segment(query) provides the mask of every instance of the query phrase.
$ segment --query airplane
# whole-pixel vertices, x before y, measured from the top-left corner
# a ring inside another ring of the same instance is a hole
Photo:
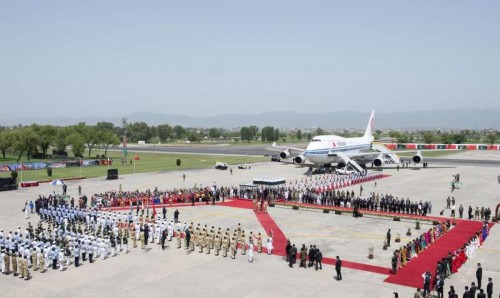
[[[372,111],[363,137],[347,138],[335,135],[322,135],[313,137],[306,149],[278,146],[274,142],[270,150],[281,150],[280,157],[283,160],[292,159],[294,164],[312,167],[331,167],[332,164],[337,164],[337,168],[343,168],[348,166],[358,172],[364,172],[367,163],[372,163],[376,167],[380,167],[387,163],[394,163],[399,164],[400,160],[395,151],[390,150],[382,144],[374,142],[374,128],[375,110]],[[412,157],[412,161],[417,164],[423,161],[421,151],[416,151],[416,154]]]

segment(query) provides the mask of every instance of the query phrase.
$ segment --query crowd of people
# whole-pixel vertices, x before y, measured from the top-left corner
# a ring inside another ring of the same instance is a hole
[[[318,270],[322,270],[322,261],[323,257],[322,253],[319,248],[314,245],[310,245],[309,250],[307,248],[305,244],[303,244],[299,252],[297,247],[288,240],[285,249],[285,254],[284,259],[288,264],[290,268],[294,268],[294,264],[299,260],[299,268],[305,268],[303,269],[314,267],[316,271]],[[341,270],[342,262],[339,256],[337,256],[335,266],[336,274],[335,279],[339,281],[342,280]]]
[[[423,274],[423,293],[424,297],[434,289],[437,293],[438,297],[444,297],[444,287],[446,278],[450,278],[452,274],[457,273],[459,269],[467,260],[471,259],[487,237],[488,235],[488,225],[486,222],[480,230],[475,233],[462,247],[453,252],[448,252],[448,255],[442,257],[437,263],[435,273],[433,278],[432,273],[428,271]],[[482,268],[479,262],[476,272],[477,284],[473,281],[470,287],[466,286],[463,297],[476,297],[476,290],[479,298],[479,294],[484,292],[482,285]],[[493,285],[490,277],[486,292],[489,296],[487,297],[492,297]],[[450,286],[450,290],[448,293],[448,297],[452,298],[459,297],[453,286]]]
[[[467,212],[467,219],[471,220],[490,221],[492,210],[488,207],[481,207],[481,210],[477,205],[475,209],[469,204]],[[455,198],[448,196],[446,200],[446,209],[450,209],[450,217],[456,218],[456,208],[457,210]],[[458,216],[460,219],[464,218],[464,207],[461,203],[458,209]]]
[[[45,273],[49,268],[63,270],[73,264],[77,268],[81,262],[93,263],[97,259],[104,260],[109,257],[128,253],[130,248],[135,248],[139,246],[146,251],[150,249],[148,245],[155,243],[162,249],[169,247],[167,242],[176,240],[178,249],[183,246],[187,251],[194,251],[196,247],[200,253],[204,252],[208,254],[213,250],[215,255],[229,256],[234,259],[240,250],[242,255],[247,254],[249,263],[253,261],[254,245],[258,254],[263,252],[263,241],[266,241],[266,253],[272,254],[273,240],[271,231],[264,240],[260,232],[255,235],[250,231],[247,235],[239,223],[232,233],[229,228],[224,231],[220,228],[212,227],[183,223],[179,219],[179,210],[174,211],[174,220],[167,221],[166,212],[161,217],[154,209],[151,217],[134,216],[132,211],[123,213],[102,210],[104,209],[72,207],[65,201],[51,195],[37,199],[37,208],[27,208],[31,210],[35,209],[40,221],[35,229],[30,222],[23,232],[20,226],[15,232],[10,231],[6,234],[0,229],[1,270],[3,274],[17,276],[27,280],[31,278],[33,270]]]
[[[90,206],[99,208],[106,207],[113,207],[136,206],[144,204],[163,204],[182,203],[207,202],[214,201],[225,200],[225,198],[238,196],[238,189],[234,187],[218,187],[214,182],[214,185],[204,187],[184,188],[168,190],[148,189],[144,191],[122,191],[121,188],[117,191],[109,191],[102,193],[93,194],[90,199]]]
[[[422,252],[430,245],[445,234],[447,233],[451,226],[450,221],[445,221],[438,224],[433,225],[429,230],[423,233],[418,237],[410,241],[405,245],[394,251],[391,261],[391,265],[393,274],[396,274],[398,270],[406,266],[410,261],[416,257]],[[388,244],[390,245],[390,240],[387,240]]]

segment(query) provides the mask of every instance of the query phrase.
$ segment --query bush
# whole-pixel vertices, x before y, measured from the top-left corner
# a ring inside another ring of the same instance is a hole
[[[337,215],[341,215],[342,213],[342,211],[336,210],[335,211],[336,216]]]
[[[18,172],[14,170],[15,171],[12,171],[10,172],[12,180],[16,181],[18,176]]]
[[[47,168],[47,173],[48,177],[51,177],[53,172],[52,168]]]
[[[275,207],[275,204],[274,203],[270,203],[269,206],[270,207]]]
[[[181,159],[177,159],[176,161],[176,165],[179,166],[181,165]]]
[[[298,210],[299,208],[299,207],[294,205],[292,208],[294,210]]]
[[[400,218],[399,217],[395,217],[394,216],[393,221],[400,221]]]
[[[331,210],[325,209],[323,209],[323,213],[329,213],[330,211]]]

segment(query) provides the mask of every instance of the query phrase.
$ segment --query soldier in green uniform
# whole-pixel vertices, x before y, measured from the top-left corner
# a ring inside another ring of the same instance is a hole
[[[237,242],[236,237],[233,237],[231,240],[231,258],[234,259],[235,259],[235,258],[237,251]]]
[[[203,251],[205,236],[204,238],[205,233],[205,229],[203,229],[199,234],[199,239],[198,243],[199,247],[199,253],[202,253]]]
[[[181,237],[181,233],[180,229],[177,229],[176,235],[177,247],[179,250],[181,247],[181,242],[182,244]]]
[[[13,275],[16,276],[18,275],[18,267],[17,252],[13,252],[15,253],[12,253],[12,261]]]
[[[20,256],[18,259],[18,264],[19,272],[20,272],[19,276],[22,280],[24,277],[24,261],[22,257]]]
[[[228,241],[225,235],[222,240],[222,255],[223,257],[227,257],[228,247]]]
[[[25,256],[23,260],[24,272],[24,279],[26,280],[30,279],[30,272],[29,272],[27,256]]]
[[[34,249],[32,249],[31,256],[31,261],[32,267],[34,271],[37,270],[37,257],[36,250]]]
[[[245,231],[243,230],[242,229],[240,241],[241,247],[241,254],[244,255],[246,254],[246,240]]]
[[[5,273],[6,275],[10,273],[10,255],[11,253],[7,250],[5,254],[4,255],[4,261],[3,259],[5,266]]]
[[[220,249],[221,245],[221,237],[220,237],[221,235],[219,231],[215,236],[214,242],[215,256],[218,256],[219,254]]]

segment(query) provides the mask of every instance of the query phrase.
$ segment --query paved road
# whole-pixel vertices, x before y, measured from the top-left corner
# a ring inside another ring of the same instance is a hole
[[[162,152],[182,153],[205,154],[237,155],[262,156],[276,154],[278,153],[265,149],[271,147],[270,143],[263,145],[193,145],[171,146],[158,146],[152,147],[151,145],[143,146],[130,146],[129,151]],[[434,163],[471,165],[492,166],[496,166],[500,165],[500,160],[484,160],[459,158],[455,159],[451,158],[429,157],[424,159],[430,163]],[[303,147],[304,144],[300,145],[296,147]],[[407,160],[404,157],[403,160]]]

